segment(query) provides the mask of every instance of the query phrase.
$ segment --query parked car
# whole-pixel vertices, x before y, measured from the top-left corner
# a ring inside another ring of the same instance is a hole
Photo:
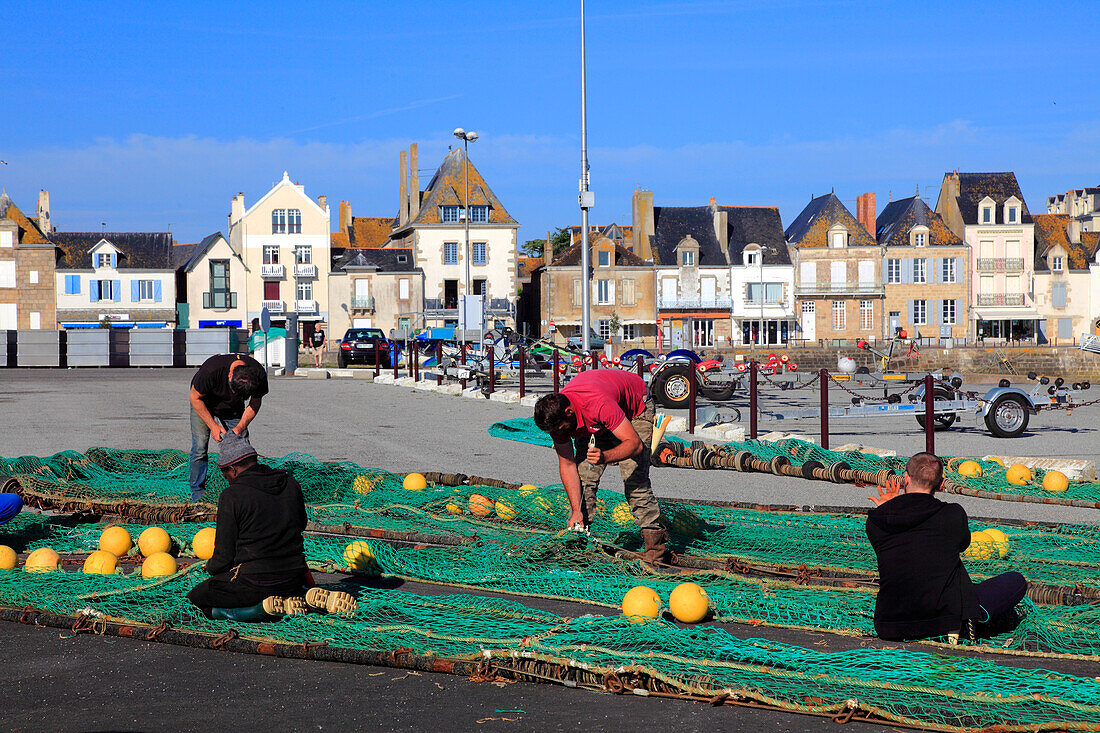
[[[605,346],[605,340],[593,331],[590,331],[590,347],[592,351],[603,350]],[[582,336],[578,335],[569,337],[567,340],[568,345],[572,348],[579,350],[583,349]]]
[[[375,365],[379,343],[382,348],[382,366],[388,368],[392,366],[391,355],[391,345],[381,328],[349,328],[339,344],[337,359],[338,366],[342,368],[354,363]]]

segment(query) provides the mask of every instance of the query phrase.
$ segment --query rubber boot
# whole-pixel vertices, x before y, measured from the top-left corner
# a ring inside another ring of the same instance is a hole
[[[673,564],[673,558],[666,548],[667,532],[663,527],[658,529],[641,529],[641,533],[645,547],[642,557],[643,561],[649,564],[659,563]]]
[[[279,617],[272,616],[265,612],[262,602],[249,607],[237,608],[223,608],[215,607],[210,609],[210,618],[214,620],[222,620],[238,622],[265,622],[275,620]]]

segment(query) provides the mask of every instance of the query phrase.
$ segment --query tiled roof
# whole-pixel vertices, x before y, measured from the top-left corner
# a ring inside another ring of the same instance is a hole
[[[53,232],[52,241],[62,250],[62,255],[57,264],[57,269],[89,269],[92,265],[88,252],[100,241],[105,239],[117,248],[121,254],[118,265],[120,269],[173,269],[172,242],[171,233],[165,232],[144,233],[124,232]]]
[[[577,243],[561,252],[552,262],[552,266],[581,266],[581,244]],[[616,254],[615,261],[615,266],[645,266],[647,263],[621,245],[614,245]]]
[[[1062,214],[1045,214],[1033,216],[1035,228],[1035,260],[1034,267],[1037,272],[1050,271],[1046,258],[1052,247],[1061,246],[1067,253],[1066,269],[1073,271],[1087,271],[1095,251],[1086,243],[1083,234],[1081,243],[1070,242],[1067,229],[1070,215]]]
[[[0,193],[0,218],[6,218],[15,222],[20,230],[18,241],[22,245],[32,245],[36,244],[49,245],[51,241],[43,234],[36,221],[26,217],[5,192]]]
[[[699,243],[699,266],[723,266],[727,264],[714,229],[714,210],[726,212],[728,244],[730,263],[740,265],[744,248],[749,242],[766,246],[764,264],[790,264],[790,259],[783,233],[779,212],[776,207],[716,206],[713,211],[710,206],[694,207],[654,207],[654,232],[650,241],[656,264],[674,264],[676,260],[676,247],[688,234]]]
[[[910,246],[909,232],[916,226],[926,226],[929,230],[928,244],[932,246],[961,246],[964,242],[948,228],[940,216],[930,209],[920,197],[915,196],[889,203],[878,216],[876,223],[878,244],[885,246]]]
[[[196,249],[200,249],[200,243],[173,243],[171,251],[171,256],[172,266],[178,269],[187,266],[190,260],[194,255]]]
[[[444,205],[463,205],[466,187],[466,159],[462,147],[456,147],[446,156],[428,184],[427,189],[423,192],[419,212],[407,225],[441,224],[440,207]],[[490,205],[489,224],[519,225],[511,216],[471,162],[468,166],[470,201],[470,205]]]
[[[396,222],[393,217],[353,217],[349,234],[350,246],[356,248],[378,248],[385,245]]]
[[[979,225],[979,203],[987,196],[995,201],[997,205],[994,212],[994,224],[1005,225],[1003,203],[1014,195],[1022,204],[1021,223],[1025,224],[1032,223],[1032,219],[1014,173],[1010,172],[994,172],[990,173],[959,173],[959,194],[956,200],[965,225]]]
[[[1100,232],[1081,232],[1080,237],[1082,247],[1088,254],[1090,262],[1095,262],[1098,248],[1100,248]]]
[[[340,270],[360,268],[374,268],[382,272],[411,272],[420,271],[415,266],[412,250],[399,248],[349,248],[338,254],[334,259],[333,270]]]
[[[834,224],[840,223],[846,227],[849,233],[849,246],[873,246],[878,243],[865,228],[833,193],[813,198],[787,229],[785,234],[787,243],[801,247],[826,247],[828,231]]]
[[[517,277],[522,278],[528,278],[534,270],[544,264],[544,258],[540,257],[533,257],[517,256]]]

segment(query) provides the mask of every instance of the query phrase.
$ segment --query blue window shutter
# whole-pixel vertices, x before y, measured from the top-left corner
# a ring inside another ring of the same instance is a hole
[[[912,284],[913,281],[912,260],[900,260],[901,268],[901,282],[904,284]]]
[[[73,275],[65,275],[65,294],[73,294]]]
[[[92,303],[98,302],[99,298],[99,281],[93,280],[89,280],[89,298]]]
[[[115,253],[111,253],[111,265],[112,269],[117,269],[117,263],[118,255],[116,251]]]
[[[140,282],[136,279],[131,281],[131,302],[137,303],[140,299]]]
[[[908,300],[908,315],[909,325],[915,325],[915,300]]]
[[[162,298],[162,282],[158,279],[153,281],[153,290],[154,302],[161,302]]]
[[[121,280],[114,280],[112,288],[113,292],[113,298],[114,302],[121,302]]]
[[[938,300],[929,301],[934,310],[932,322],[937,326],[942,324],[942,301]]]
[[[78,274],[73,276],[73,294],[81,294],[81,278]]]

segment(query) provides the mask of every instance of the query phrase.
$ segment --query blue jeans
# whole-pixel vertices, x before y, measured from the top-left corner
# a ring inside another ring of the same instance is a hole
[[[15,516],[20,512],[23,505],[22,499],[19,495],[12,493],[0,493],[0,524],[4,524]]]
[[[208,448],[211,430],[192,407],[190,421],[192,439],[189,463],[189,480],[191,491],[191,500],[195,502],[199,501],[203,493],[208,471]],[[225,419],[219,418],[213,418],[229,431],[239,423],[240,418]],[[248,432],[246,428],[242,437],[248,438]]]

